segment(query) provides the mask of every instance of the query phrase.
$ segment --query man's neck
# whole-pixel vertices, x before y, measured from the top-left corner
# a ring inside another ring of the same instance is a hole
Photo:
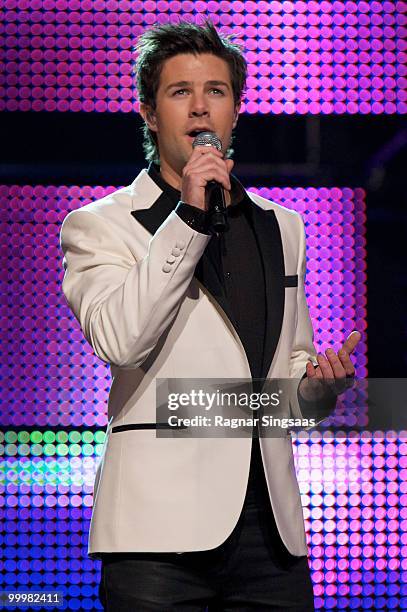
[[[182,186],[182,177],[170,166],[164,163],[159,165],[159,169],[162,179],[172,187],[180,191]]]

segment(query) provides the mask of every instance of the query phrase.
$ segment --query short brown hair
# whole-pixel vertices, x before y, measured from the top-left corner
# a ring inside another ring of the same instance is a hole
[[[202,26],[183,21],[176,23],[159,24],[147,30],[140,36],[134,50],[139,53],[134,66],[139,101],[154,109],[156,108],[156,97],[162,68],[165,61],[179,54],[189,53],[193,55],[207,53],[212,54],[226,61],[229,67],[235,105],[241,100],[246,82],[247,74],[247,65],[240,46],[231,40],[230,36],[219,34],[211,21],[207,20]],[[147,160],[159,163],[159,155],[156,136],[145,124],[143,130],[144,137],[143,148]],[[228,149],[227,156],[231,155],[234,150]]]

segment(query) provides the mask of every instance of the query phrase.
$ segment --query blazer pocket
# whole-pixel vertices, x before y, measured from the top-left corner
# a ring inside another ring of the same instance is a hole
[[[181,425],[173,426],[168,423],[143,423],[123,425],[113,427],[111,431],[114,433],[133,430],[160,429],[187,429],[187,425]]]
[[[298,285],[298,275],[296,274],[294,275],[286,275],[284,278],[284,286],[287,287],[297,287]]]

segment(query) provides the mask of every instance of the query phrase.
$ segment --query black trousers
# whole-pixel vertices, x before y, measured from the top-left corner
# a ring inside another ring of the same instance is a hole
[[[244,504],[240,517],[232,533],[219,547],[212,550],[182,553],[115,553],[103,555],[99,596],[105,611],[112,612],[220,612],[273,611],[314,612],[313,590],[307,556],[293,556],[287,550],[278,533],[268,495],[258,440],[254,438],[249,481]]]

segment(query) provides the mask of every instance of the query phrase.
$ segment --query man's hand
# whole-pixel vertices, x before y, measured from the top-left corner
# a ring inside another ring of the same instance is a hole
[[[208,182],[214,180],[221,184],[226,191],[230,191],[231,187],[229,175],[234,164],[233,160],[223,158],[223,153],[212,146],[196,146],[191,156],[187,163],[183,168],[182,175],[181,200],[191,205],[206,211],[205,198],[205,189]]]
[[[342,393],[348,388],[353,386],[354,381],[355,369],[350,358],[361,338],[361,334],[357,331],[353,331],[348,337],[342,347],[337,354],[331,347],[325,351],[326,357],[322,354],[318,354],[317,359],[319,367],[315,367],[311,362],[307,362],[306,371],[307,377],[302,380],[299,386],[299,394],[307,401],[316,401],[323,398],[326,394],[330,392],[337,396]]]

